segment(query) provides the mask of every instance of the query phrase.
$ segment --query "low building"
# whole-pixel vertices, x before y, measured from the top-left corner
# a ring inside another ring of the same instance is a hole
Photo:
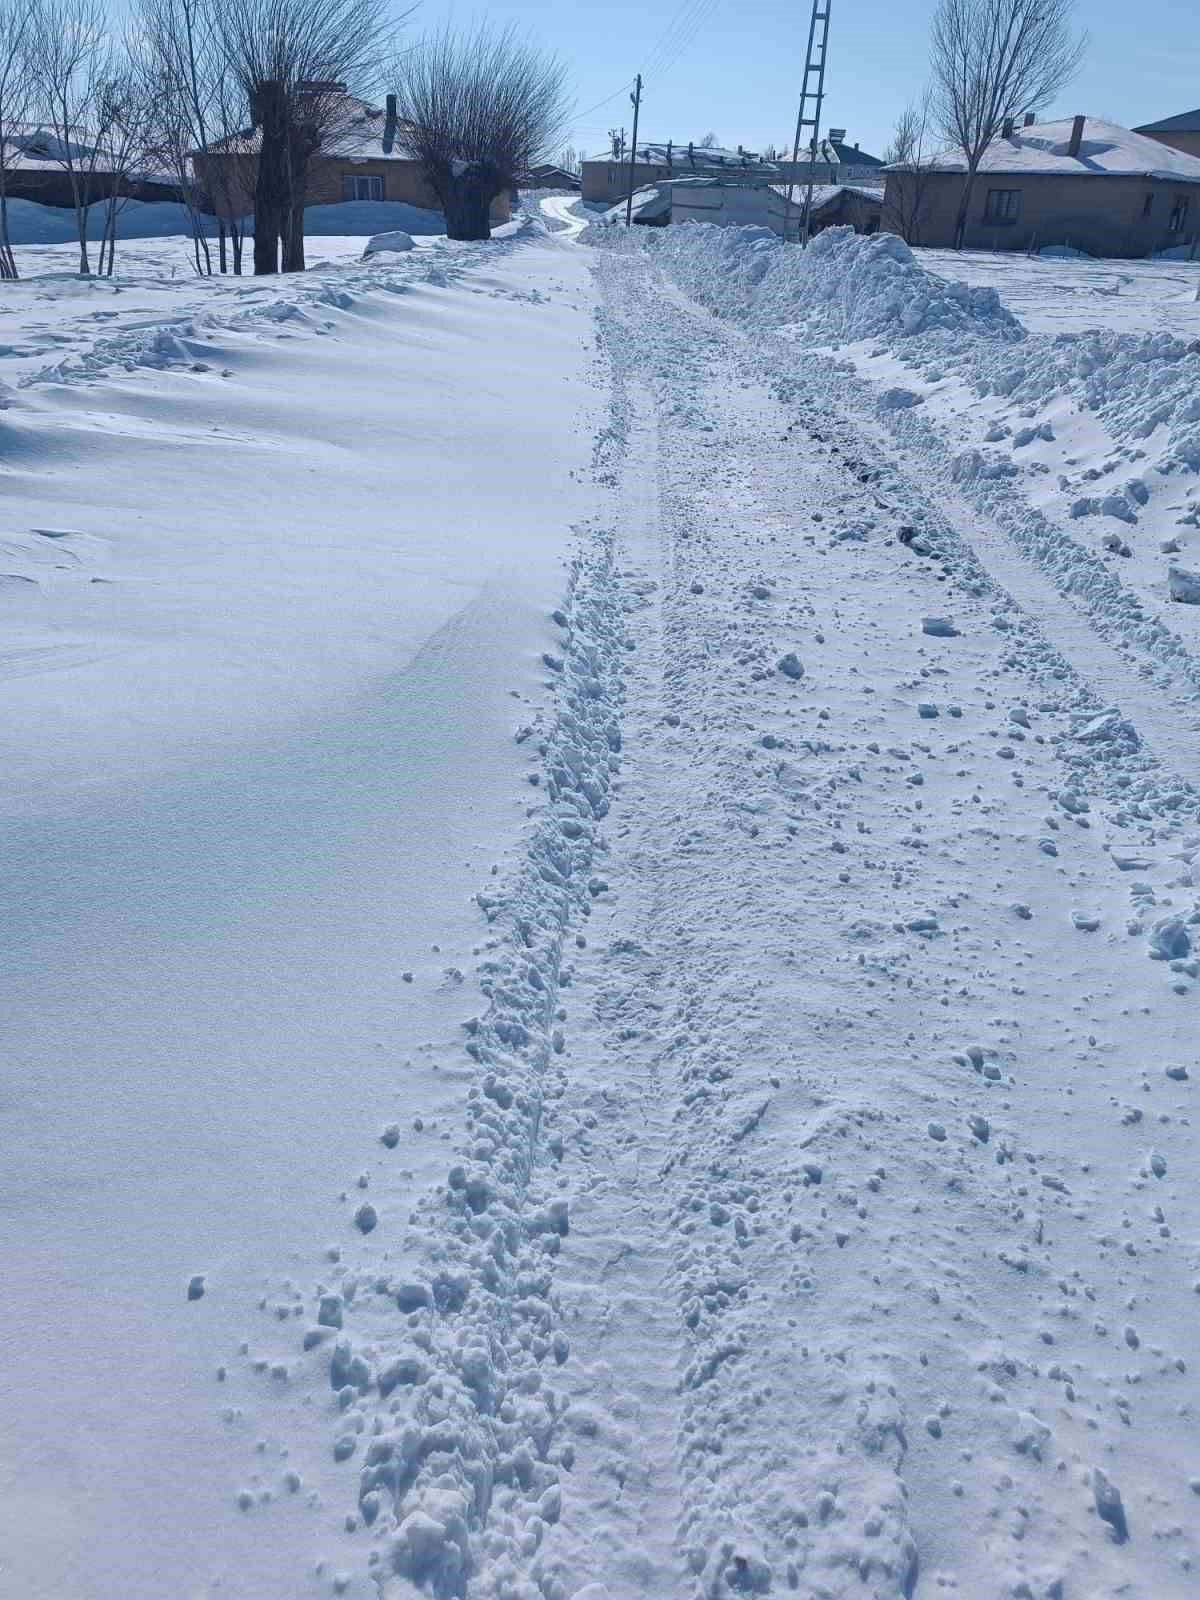
[[[715,179],[732,176],[768,183],[778,177],[778,166],[753,152],[701,146],[691,142],[682,144],[669,140],[664,143],[639,141],[632,167],[629,155],[591,158],[582,161],[582,197],[585,202],[611,205],[629,193],[631,185],[635,191],[658,182],[688,177]]]
[[[9,123],[0,153],[4,165],[6,198],[33,201],[50,207],[73,208],[76,200],[70,170],[73,166],[78,184],[88,203],[103,201],[113,195],[145,201],[177,201],[182,199],[180,185],[169,176],[141,163],[132,168],[109,154],[95,135],[83,130],[74,131],[68,144],[44,123]]]
[[[962,245],[967,248],[1032,251],[1049,246],[1066,246],[1097,256],[1140,258],[1168,248],[1194,244],[1200,227],[1200,160],[1102,119],[1078,116],[1070,120],[1006,127],[983,156],[970,197]],[[954,247],[967,167],[964,151],[949,149],[923,163],[888,167],[884,210],[889,218],[917,212],[911,240],[924,246]]]
[[[800,151],[799,160],[781,159],[776,162],[781,180],[807,186],[809,179],[819,185],[877,183],[883,185],[885,164],[883,160],[862,150],[857,144],[848,144],[845,129],[833,128],[826,137],[819,141],[816,150]]]
[[[405,144],[403,124],[398,120],[395,95],[388,95],[383,109],[348,95],[344,95],[344,112],[308,166],[305,206],[346,202],[399,202],[438,212],[442,205],[425,177],[421,164]],[[216,215],[237,217],[252,211],[261,129],[250,127],[191,157],[196,177]],[[511,219],[511,196],[504,192],[493,202],[490,213],[494,225]]]
[[[579,190],[581,186],[581,181],[578,175],[551,164],[540,164],[533,167],[519,179],[519,188],[534,189],[549,188]]]
[[[883,210],[884,187],[849,184],[816,184],[812,191],[812,214],[809,230],[810,236],[832,226],[847,226],[862,234],[874,234],[880,230]],[[789,227],[789,236],[799,233],[808,199],[807,185],[798,183],[792,187],[791,211],[797,227]],[[786,197],[789,189],[785,186],[778,186],[778,192]]]
[[[1132,131],[1186,154],[1200,158],[1200,108],[1137,127]]]

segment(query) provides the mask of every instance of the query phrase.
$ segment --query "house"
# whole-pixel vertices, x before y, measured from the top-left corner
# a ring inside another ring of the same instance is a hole
[[[1096,256],[1143,257],[1173,246],[1194,244],[1200,225],[1200,160],[1132,131],[1100,119],[1077,116],[1072,119],[1016,127],[1008,122],[983,157],[971,192],[963,245],[968,248],[1029,251],[1051,245],[1072,247]],[[920,215],[912,235],[923,246],[954,246],[967,165],[962,149],[939,152],[926,163],[889,166],[884,207],[889,218],[911,212],[915,197]]]
[[[8,123],[3,143],[6,194],[9,200],[23,199],[54,207],[72,208],[75,203],[68,166],[73,166],[89,202],[107,199],[114,191],[114,165],[119,169],[123,163],[96,140],[98,136],[83,129],[74,130],[68,142],[42,123]],[[140,168],[118,174],[115,185],[118,196],[146,201],[177,201],[181,199],[180,187],[168,174]]]
[[[528,189],[551,188],[579,190],[582,184],[579,176],[553,164],[540,164],[533,167],[519,179],[519,187]]]
[[[811,173],[814,184],[875,183],[883,184],[885,164],[882,159],[861,150],[857,143],[850,145],[847,141],[845,129],[833,128],[819,141],[815,150],[802,150],[796,162],[782,159],[776,162],[782,180],[807,185]]]
[[[1200,108],[1137,127],[1133,131],[1183,153],[1200,158]]]
[[[815,184],[812,191],[812,214],[809,230],[810,236],[830,226],[848,226],[858,233],[870,235],[880,231],[883,211],[883,188],[862,184],[839,184]],[[808,199],[807,184],[796,183],[792,190],[792,212],[797,225],[789,228],[789,236],[794,236],[800,229]],[[788,185],[774,186],[786,199]]]
[[[778,167],[752,152],[700,146],[690,141],[682,144],[671,140],[664,142],[639,140],[632,168],[629,155],[587,159],[582,162],[582,197],[584,201],[611,205],[629,193],[631,179],[635,190],[657,182],[692,176],[718,178],[735,174],[743,179],[756,179],[764,184],[778,176]]]
[[[384,108],[374,107],[339,88],[341,113],[318,153],[309,160],[305,205],[379,201],[400,202],[428,210],[441,211],[441,204],[404,141],[404,126],[398,121],[395,96],[388,94]],[[261,129],[250,127],[192,156],[193,168],[216,216],[243,216],[252,210]],[[511,219],[511,196],[505,192],[493,202],[490,215],[494,225]]]

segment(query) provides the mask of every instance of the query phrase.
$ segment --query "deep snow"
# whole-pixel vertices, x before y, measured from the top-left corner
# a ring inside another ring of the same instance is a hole
[[[0,1217],[10,1281],[6,1368],[29,1374],[0,1408],[0,1544],[21,1596],[564,1600],[724,1600],[759,1595],[1180,1600],[1194,1591],[1200,1482],[1193,1344],[1200,1273],[1194,1139],[1200,795],[1192,609],[1136,585],[1137,558],[1095,553],[1020,453],[1054,448],[1069,413],[1104,450],[1144,450],[1151,508],[1197,481],[1180,452],[1189,351],[1108,328],[1080,348],[1044,337],[983,283],[951,288],[897,244],[824,235],[807,257],[749,234],[578,232],[577,202],[549,200],[550,235],[523,221],[489,248],[429,241],[361,263],[362,238],[330,242],[326,265],[268,286],[170,278],[168,244],[130,245],[135,276],[107,287],[34,278],[3,301],[4,659],[6,1150]],[[1147,373],[1169,411],[1145,434]]]

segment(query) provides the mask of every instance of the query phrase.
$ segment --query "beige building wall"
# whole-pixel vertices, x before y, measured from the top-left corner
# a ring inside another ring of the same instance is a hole
[[[1099,257],[1142,257],[1168,247],[1191,243],[1200,233],[1200,185],[1134,177],[980,173],[972,192],[963,244],[967,248],[1022,251],[1052,245],[1068,245]],[[884,225],[898,232],[897,217],[911,215],[913,182],[922,185],[919,221],[913,242],[926,246],[953,247],[964,176],[958,173],[890,174],[884,204]],[[1015,218],[1007,223],[987,219],[988,197],[990,190],[1016,191],[1019,196]],[[1179,202],[1185,203],[1182,229],[1171,231],[1171,215]]]
[[[382,198],[386,201],[406,203],[420,208],[441,212],[440,202],[424,177],[418,162],[410,160],[380,159],[346,160],[319,156],[310,163],[305,205],[340,203],[344,198],[346,177],[376,176],[382,180]],[[256,162],[254,158],[238,158],[241,169],[231,212],[243,215],[252,209]],[[511,194],[503,193],[492,203],[491,222],[498,224],[511,220]],[[206,181],[205,168],[209,164],[216,166],[221,158],[196,159],[197,178],[209,193],[214,187]]]

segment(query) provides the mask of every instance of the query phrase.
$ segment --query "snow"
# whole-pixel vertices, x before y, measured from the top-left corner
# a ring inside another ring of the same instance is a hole
[[[730,1600],[750,1594],[889,1600],[937,1594],[1183,1600],[1195,1591],[1197,1538],[1195,1052],[1200,908],[1199,608],[1169,599],[1169,574],[1198,571],[1189,523],[1173,556],[1144,546],[1165,505],[1194,505],[1199,468],[1182,454],[1193,350],[1170,327],[1039,333],[986,280],[955,286],[896,241],[824,233],[805,253],[757,230],[594,228],[561,196],[484,246],[429,239],[361,261],[362,236],[329,237],[308,274],[268,280],[189,277],[185,239],[129,242],[111,282],[70,277],[70,245],[21,246],[26,277],[0,291],[2,886],[6,1162],[0,1197],[10,1389],[0,1408],[0,1533],[6,1577],[24,1600],[247,1596],[257,1600]],[[1106,551],[1071,503],[1121,493],[1130,558]]]
[[[376,233],[401,230],[417,236],[445,234],[444,216],[403,202],[357,201],[306,207],[305,235],[327,237],[370,236]],[[66,243],[77,238],[76,216],[70,208],[53,207],[22,199],[8,199],[9,233],[14,245]],[[118,241],[179,237],[191,231],[187,208],[177,202],[146,202],[130,199],[119,202],[117,230]],[[103,236],[108,202],[96,202],[87,208],[87,237],[97,241]],[[204,217],[205,234],[212,239],[217,233],[216,218]]]
[[[984,153],[978,170],[983,174],[1027,175],[1044,174],[1085,176],[1089,174],[1154,178],[1177,183],[1200,182],[1200,159],[1101,118],[1087,117],[1079,150],[1074,156],[1068,154],[1074,118],[1015,128],[1010,138],[998,137]],[[933,156],[928,165],[939,170],[965,171],[967,163],[962,149],[948,149]]]
[[[402,253],[413,249],[416,245],[412,235],[400,230],[393,230],[388,232],[372,235],[364,249],[364,259],[376,254],[391,252]]]

